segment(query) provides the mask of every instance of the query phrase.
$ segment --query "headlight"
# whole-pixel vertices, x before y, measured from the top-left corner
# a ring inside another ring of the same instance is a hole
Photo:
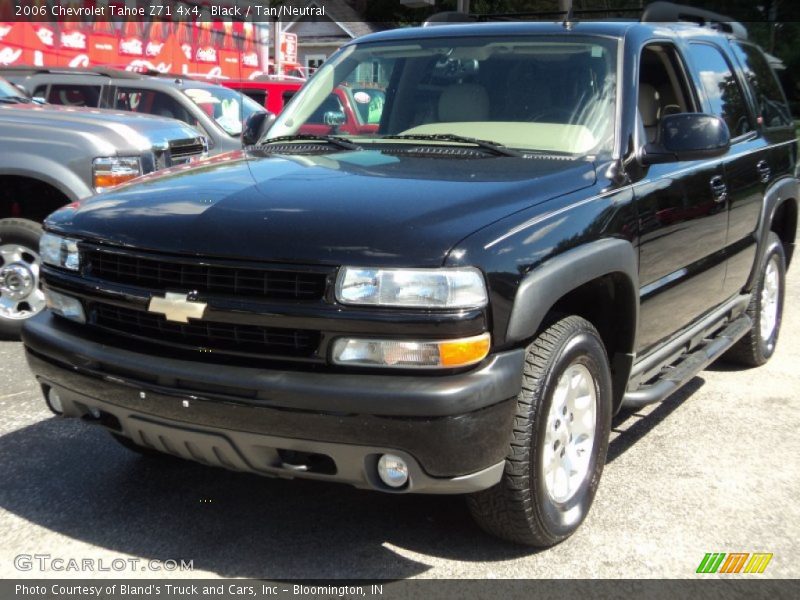
[[[104,157],[94,159],[93,164],[93,184],[95,191],[99,193],[131,180],[141,175],[142,171],[140,159],[137,157]]]
[[[346,304],[420,308],[461,308],[482,307],[487,304],[487,293],[483,277],[479,270],[471,267],[444,269],[388,269],[345,267],[339,271],[336,286],[336,297],[339,302]]]
[[[345,366],[406,368],[456,368],[471,365],[481,361],[488,355],[491,340],[489,332],[480,335],[466,338],[438,341],[388,340],[341,338],[334,342],[332,353],[333,362]]]
[[[66,238],[50,233],[44,233],[40,239],[39,254],[43,263],[53,266],[76,271],[80,269],[80,258],[77,241],[72,239]]]

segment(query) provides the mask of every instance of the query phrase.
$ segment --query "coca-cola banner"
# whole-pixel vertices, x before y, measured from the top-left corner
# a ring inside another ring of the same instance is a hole
[[[0,66],[80,67],[105,66],[133,70],[153,70],[178,74],[239,79],[251,78],[268,71],[261,58],[266,54],[267,32],[265,23],[236,17],[242,12],[239,0],[199,2],[178,2],[171,0],[0,0]],[[296,39],[284,41],[290,49],[296,45]]]

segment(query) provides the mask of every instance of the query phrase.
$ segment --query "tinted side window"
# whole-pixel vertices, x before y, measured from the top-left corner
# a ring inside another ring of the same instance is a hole
[[[743,93],[738,82],[733,73],[729,64],[719,49],[707,44],[693,43],[690,46],[690,53],[699,73],[702,85],[711,104],[712,113],[724,119],[730,130],[732,137],[737,137],[753,130]]]
[[[734,50],[744,69],[758,106],[758,113],[765,127],[772,127],[791,126],[793,122],[780,85],[766,58],[758,48],[749,44],[738,44],[733,44]]]
[[[128,111],[151,114],[159,116],[178,119],[193,124],[191,119],[184,108],[174,99],[168,95],[161,92],[131,88],[124,88],[120,87],[117,91],[115,103],[115,108]]]
[[[298,90],[292,90],[284,92],[282,96],[284,105],[288,103],[296,94]]]
[[[48,103],[71,106],[80,106],[95,107],[99,106],[99,102],[101,90],[101,86],[58,84],[52,84],[47,99]]]
[[[239,92],[247,96],[259,104],[259,105],[266,106],[266,103],[268,94],[266,90],[250,89],[240,89]]]

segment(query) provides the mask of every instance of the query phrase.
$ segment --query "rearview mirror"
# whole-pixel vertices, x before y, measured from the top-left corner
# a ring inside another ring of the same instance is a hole
[[[683,113],[664,116],[661,120],[656,143],[646,145],[641,157],[643,165],[714,158],[724,154],[730,149],[730,135],[728,127],[722,119],[714,115],[695,113]]]
[[[267,131],[272,124],[276,119],[276,114],[269,112],[258,112],[253,114],[246,120],[242,135],[242,140],[244,145],[252,145],[257,144]]]

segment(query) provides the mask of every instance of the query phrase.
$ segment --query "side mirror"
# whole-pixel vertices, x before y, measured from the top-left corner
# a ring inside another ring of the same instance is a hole
[[[697,113],[682,113],[664,116],[661,121],[656,144],[646,144],[641,157],[642,163],[646,165],[660,163],[708,159],[720,156],[726,153],[730,147],[730,131],[722,119],[713,115]]]
[[[329,111],[325,112],[323,118],[325,125],[332,127],[338,127],[344,124],[346,120],[346,117],[344,113],[340,111]]]
[[[246,120],[242,135],[242,140],[244,145],[253,145],[258,143],[276,119],[276,114],[269,112],[258,112],[253,114]]]

